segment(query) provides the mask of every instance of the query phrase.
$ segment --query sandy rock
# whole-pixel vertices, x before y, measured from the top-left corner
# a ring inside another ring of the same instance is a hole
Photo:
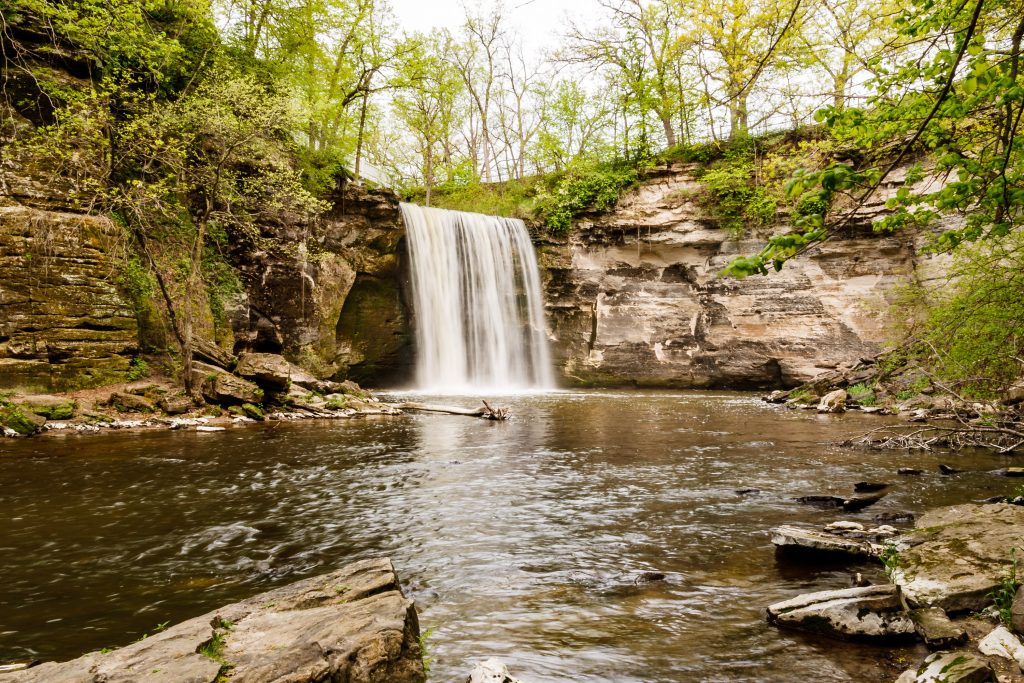
[[[146,681],[161,683],[211,683],[227,670],[233,683],[346,681],[350,683],[420,683],[425,681],[417,616],[412,602],[404,597],[389,559],[359,561],[333,573],[307,579],[195,618],[108,654],[92,653],[65,663],[49,663],[0,677],[4,683],[84,683]]]
[[[202,385],[203,396],[208,400],[214,403],[238,404],[251,403],[261,403],[264,395],[262,389],[253,383],[225,372],[218,372],[205,380]]]
[[[950,612],[982,609],[991,602],[989,594],[999,586],[1001,577],[1011,568],[1010,549],[1020,544],[1024,522],[1024,507],[1002,503],[988,505],[968,504],[936,509],[921,516],[916,522],[916,528],[900,538],[899,566],[893,570],[893,581],[902,587],[904,597],[912,607],[938,606]]]
[[[846,408],[847,392],[843,389],[838,389],[824,395],[821,399],[817,407],[818,413],[840,413],[845,412]]]
[[[157,406],[168,415],[179,415],[189,412],[193,406],[190,398],[182,396],[177,397],[169,396],[161,397],[157,402]]]
[[[768,621],[778,625],[836,636],[888,640],[906,638],[915,634],[915,626],[903,608],[898,587],[891,585],[878,585],[806,594],[769,606],[767,612]]]
[[[152,402],[144,397],[125,392],[113,392],[107,401],[107,405],[115,409],[120,412],[131,413],[146,413],[155,412],[155,408]]]
[[[73,399],[53,395],[42,394],[22,396],[17,402],[32,412],[49,420],[67,420],[73,418],[77,411],[77,402]]]

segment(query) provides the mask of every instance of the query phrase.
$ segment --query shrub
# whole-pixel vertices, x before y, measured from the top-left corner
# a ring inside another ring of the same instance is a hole
[[[767,225],[774,220],[776,209],[776,200],[766,192],[764,187],[753,183],[753,166],[748,163],[730,163],[719,166],[708,171],[702,176],[701,180],[707,191],[705,205],[718,220],[722,228],[726,230],[734,237],[742,236],[748,223]]]

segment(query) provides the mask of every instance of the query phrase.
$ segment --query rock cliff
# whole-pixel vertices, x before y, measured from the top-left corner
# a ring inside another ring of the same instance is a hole
[[[540,262],[545,273],[548,323],[557,363],[566,385],[609,386],[764,388],[795,385],[825,370],[875,354],[883,340],[894,289],[914,275],[920,264],[918,238],[910,234],[878,235],[871,230],[871,219],[884,210],[884,194],[863,208],[842,233],[768,277],[720,278],[717,274],[736,256],[759,251],[768,231],[750,232],[739,240],[730,238],[703,206],[695,166],[679,164],[656,171],[649,180],[620,200],[614,211],[581,219],[567,242],[540,244]]]

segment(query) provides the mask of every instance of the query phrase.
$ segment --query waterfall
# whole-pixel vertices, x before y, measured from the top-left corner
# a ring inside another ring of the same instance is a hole
[[[408,236],[417,347],[417,382],[420,389],[442,391],[541,389],[554,387],[545,331],[539,273],[532,244],[522,220],[402,204],[401,208]]]

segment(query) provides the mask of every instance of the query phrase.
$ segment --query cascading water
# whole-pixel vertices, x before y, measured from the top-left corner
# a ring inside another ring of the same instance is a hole
[[[418,387],[423,390],[454,392],[473,390],[541,389],[554,387],[546,338],[539,273],[532,244],[522,220],[402,204],[401,208],[407,231],[412,279],[412,291],[416,325]]]

